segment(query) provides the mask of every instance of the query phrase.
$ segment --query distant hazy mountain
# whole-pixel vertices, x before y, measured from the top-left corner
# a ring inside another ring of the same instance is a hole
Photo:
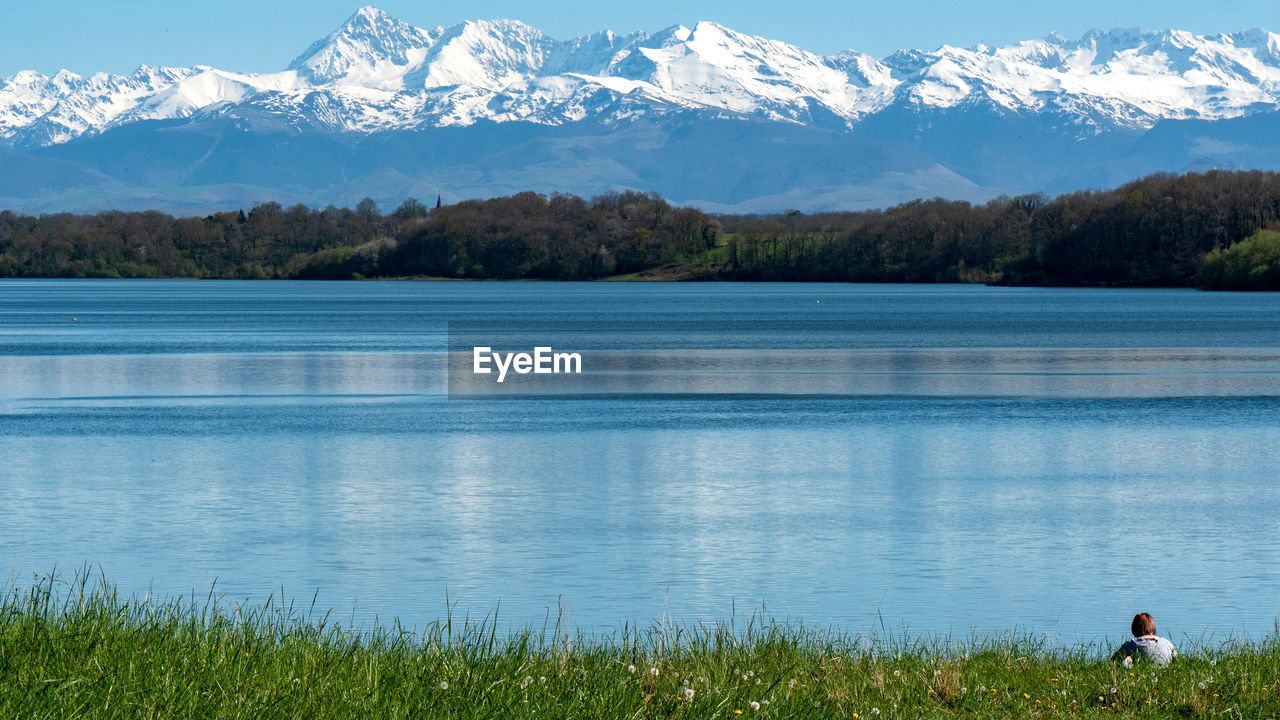
[[[1176,31],[1094,31],[1075,41],[1056,36],[1009,46],[904,50],[882,59],[851,51],[827,57],[706,22],[649,34],[603,32],[561,42],[517,21],[482,21],[429,30],[413,27],[369,6],[305,50],[284,71],[266,74],[144,66],[129,75],[18,72],[0,85],[0,205],[29,211],[151,207],[190,212],[267,200],[349,204],[367,195],[392,206],[408,196],[487,197],[525,189],[589,194],[630,187],[713,209],[758,210],[873,207],[925,196],[981,200],[1002,192],[1061,191],[1114,184],[1152,171],[1280,166],[1280,36],[1258,30],[1209,37]]]

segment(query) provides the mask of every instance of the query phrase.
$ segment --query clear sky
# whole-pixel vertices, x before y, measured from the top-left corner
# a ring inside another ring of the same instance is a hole
[[[1280,0],[1066,0],[1057,3],[1032,0],[951,0],[946,2],[898,0],[775,0],[766,3],[737,0],[642,0],[636,2],[493,0],[383,0],[375,4],[397,18],[422,27],[454,24],[466,19],[515,18],[562,39],[602,29],[655,31],[670,25],[712,20],[738,30],[790,42],[820,54],[853,49],[881,56],[901,48],[933,49],[941,45],[998,45],[1057,32],[1072,38],[1094,28],[1137,27],[1215,33],[1260,26],[1280,33]],[[204,64],[231,70],[267,72],[281,69],[312,42],[333,30],[367,0],[219,0],[213,3],[178,0],[26,0],[0,0],[0,77],[26,68],[48,73],[64,68],[83,74],[101,71],[128,73],[141,64],[181,66]]]

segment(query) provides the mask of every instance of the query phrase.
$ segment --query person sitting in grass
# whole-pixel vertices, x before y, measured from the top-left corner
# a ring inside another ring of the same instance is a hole
[[[1177,656],[1176,648],[1169,640],[1156,635],[1156,623],[1149,613],[1139,613],[1132,619],[1131,630],[1134,637],[1123,644],[1112,656],[1113,660],[1122,661],[1127,665],[1137,661],[1150,661],[1159,666],[1164,666]]]

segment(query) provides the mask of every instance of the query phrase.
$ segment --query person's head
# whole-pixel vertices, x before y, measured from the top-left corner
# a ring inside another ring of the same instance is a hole
[[[1131,630],[1134,637],[1140,637],[1156,634],[1156,625],[1154,620],[1150,614],[1144,612],[1135,615],[1131,624]]]

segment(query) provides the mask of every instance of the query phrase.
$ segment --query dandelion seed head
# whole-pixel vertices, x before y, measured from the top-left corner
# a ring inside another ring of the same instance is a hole
[[[448,690],[449,686],[448,682],[442,680],[439,684],[440,689],[443,690]]]
[[[1206,688],[1206,684],[1203,681],[1198,683],[1198,688],[1202,690]]]
[[[694,694],[694,690],[690,687],[684,687],[682,692],[683,696],[686,701],[692,701]]]
[[[873,707],[870,712],[874,715],[880,715],[880,711],[878,707]]]
[[[634,664],[630,664],[632,665],[628,665],[627,669],[628,673],[633,674],[635,673],[637,668]]]
[[[539,677],[539,682],[543,684],[547,683],[547,679],[544,675]]]
[[[900,670],[896,669],[895,669],[893,674],[896,677],[900,676]]]
[[[659,669],[660,668],[654,667],[650,669],[650,674],[655,677],[659,676]]]
[[[1209,663],[1211,667],[1212,666],[1216,666],[1217,662],[1216,659],[1211,659]]]
[[[1118,691],[1119,690],[1115,687],[1112,687],[1111,690],[1111,694],[1116,694]]]
[[[758,711],[761,707],[759,702],[757,701],[751,701],[750,706],[752,710]]]

